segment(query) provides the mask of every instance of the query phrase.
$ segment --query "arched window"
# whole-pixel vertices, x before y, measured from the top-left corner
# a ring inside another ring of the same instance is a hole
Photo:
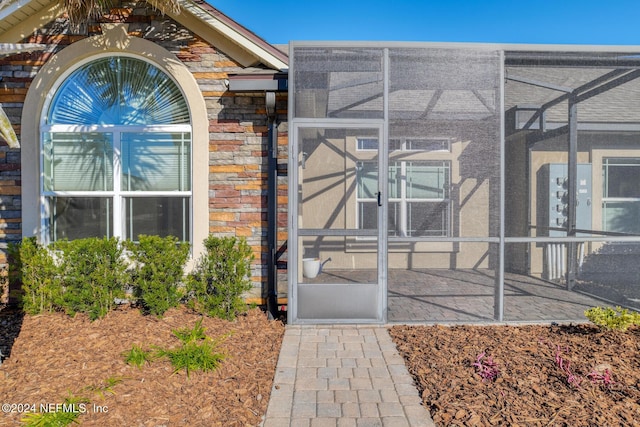
[[[188,105],[179,87],[167,74],[148,62],[129,56],[109,56],[93,60],[72,71],[57,88],[47,110],[41,130],[42,175],[41,190],[42,215],[45,238],[50,241],[97,236],[114,236],[136,240],[140,234],[173,235],[184,241],[191,241],[190,221],[192,205],[191,142],[192,129]]]

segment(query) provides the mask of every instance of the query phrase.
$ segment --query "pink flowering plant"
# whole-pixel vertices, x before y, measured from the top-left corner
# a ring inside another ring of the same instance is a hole
[[[475,368],[477,373],[481,376],[484,383],[488,381],[492,382],[496,380],[500,372],[497,364],[491,356],[487,356],[486,352],[482,352],[476,357],[476,361],[472,364]]]

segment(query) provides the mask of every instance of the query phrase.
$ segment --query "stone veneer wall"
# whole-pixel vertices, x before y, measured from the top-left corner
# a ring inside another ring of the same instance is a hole
[[[254,289],[247,298],[259,303],[266,294],[267,248],[266,224],[267,208],[267,147],[268,133],[264,93],[229,93],[226,84],[228,74],[243,71],[242,66],[171,19],[160,16],[149,7],[113,8],[109,21],[129,23],[129,35],[144,38],[164,47],[178,57],[193,74],[200,87],[208,109],[209,129],[194,129],[193,132],[209,132],[209,232],[216,235],[245,237],[253,249],[255,258],[252,274]],[[22,109],[29,85],[40,68],[54,53],[80,39],[100,33],[100,25],[89,25],[87,35],[71,35],[65,20],[61,19],[52,23],[22,42],[50,44],[50,51],[19,54],[0,58],[0,100],[19,138]],[[20,149],[9,149],[5,142],[0,142],[0,265],[7,266],[7,245],[21,239],[21,224]],[[282,164],[287,162],[287,94],[277,95],[279,159]],[[287,190],[286,178],[278,178],[279,223],[278,244],[286,242]],[[279,289],[286,293],[286,283],[281,282]]]

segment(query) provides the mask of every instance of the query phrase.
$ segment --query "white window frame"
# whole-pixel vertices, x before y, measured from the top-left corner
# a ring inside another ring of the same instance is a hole
[[[414,202],[421,203],[438,202],[447,204],[447,210],[446,215],[447,223],[443,234],[435,237],[451,237],[452,233],[451,207],[452,161],[429,158],[413,158],[405,160],[395,160],[389,159],[389,166],[393,163],[399,163],[401,168],[400,177],[402,181],[400,188],[400,197],[388,198],[388,203],[398,203],[400,207],[399,218],[400,235],[393,237],[408,237],[409,221],[409,203]],[[407,198],[407,163],[411,162],[422,163],[420,162],[441,162],[448,165],[447,169],[449,186],[447,193],[450,197],[438,198]],[[405,152],[413,156],[423,153],[427,155],[434,153],[451,153],[451,138],[397,137],[390,140],[389,152]],[[377,199],[360,197],[358,189],[356,189],[355,204],[355,227],[361,229],[360,212],[360,206],[364,203],[377,203]],[[358,137],[355,141],[356,152],[377,152],[379,148],[360,148],[364,146],[363,141],[376,140],[370,137]],[[443,148],[437,148],[430,150],[417,149],[411,146],[414,141],[424,141],[433,146]],[[375,160],[366,159],[356,161],[362,163],[375,163]],[[400,148],[396,150],[390,149],[393,142]],[[388,179],[388,172],[383,179]],[[361,236],[359,239],[368,239]],[[388,211],[383,214],[388,216]]]
[[[192,165],[193,149],[189,158],[190,182],[189,191],[125,191],[121,189],[122,165],[121,134],[126,133],[188,133],[191,146],[193,142],[191,125],[174,125],[124,126],[119,125],[91,126],[65,125],[46,125],[41,127],[40,148],[40,168],[43,172],[40,176],[40,186],[42,190],[40,196],[42,241],[46,244],[50,243],[51,214],[47,198],[52,197],[100,197],[112,199],[113,213],[112,211],[113,227],[111,235],[122,239],[125,238],[125,207],[124,199],[128,197],[185,197],[189,199],[189,216],[193,217],[193,170]],[[45,133],[109,133],[113,135],[113,191],[45,191],[44,154],[44,137]],[[188,218],[190,228],[187,232],[188,242],[192,242],[192,219]]]
[[[38,70],[26,95],[21,117],[22,128],[20,153],[22,168],[22,237],[37,237],[42,243],[42,209],[40,179],[42,172],[41,165],[40,138],[41,126],[46,124],[46,115],[49,110],[49,105],[59,86],[77,67],[91,60],[106,56],[120,55],[134,57],[151,63],[168,75],[179,87],[188,105],[192,129],[206,129],[209,124],[209,114],[202,90],[191,70],[164,47],[142,38],[128,35],[124,24],[111,24],[103,28],[102,33],[76,42],[58,52]],[[187,265],[187,269],[194,268],[196,258],[205,252],[204,241],[210,232],[209,211],[209,158],[208,151],[210,135],[206,132],[192,132],[191,136],[192,144],[191,148],[192,210],[189,217],[192,242],[192,256]]]
[[[607,193],[609,180],[608,171],[608,161],[613,160],[632,160],[638,162],[637,164],[630,164],[627,166],[640,168],[640,157],[629,157],[612,155],[610,156],[606,156],[602,158],[602,231],[610,231],[607,226],[607,212],[606,207],[607,203],[640,203],[640,197],[609,197]]]
[[[194,140],[192,123],[187,124],[139,125],[87,125],[47,124],[47,118],[56,95],[70,76],[86,64],[114,55],[107,52],[89,56],[68,68],[56,79],[55,83],[48,92],[41,111],[38,149],[40,177],[39,181],[40,227],[40,240],[45,244],[50,243],[51,214],[47,201],[47,197],[107,197],[112,199],[112,210],[113,230],[110,236],[125,238],[125,207],[124,198],[129,197],[188,197],[189,203],[189,217],[184,219],[190,224],[186,234],[188,243],[194,243],[194,200],[193,196],[194,182]],[[113,191],[45,191],[44,180],[45,176],[44,161],[44,133],[111,133],[113,137]],[[124,133],[188,133],[190,145],[189,168],[189,191],[121,191],[122,163],[121,140],[120,136]],[[131,58],[147,63],[160,70],[182,90],[181,86],[172,75],[147,58],[127,52],[123,52],[117,55],[124,58]],[[183,91],[182,96],[187,100]]]

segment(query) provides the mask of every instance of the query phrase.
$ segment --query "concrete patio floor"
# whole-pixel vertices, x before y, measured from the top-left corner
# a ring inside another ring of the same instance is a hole
[[[413,270],[389,270],[387,299],[389,323],[480,323],[495,322],[494,307],[496,282],[493,270],[486,270],[411,269]],[[575,291],[570,291],[564,286],[536,278],[518,274],[506,273],[504,279],[503,322],[585,322],[584,310],[592,307],[612,304],[601,299]],[[377,273],[373,270],[350,271],[346,270],[326,270],[308,283],[375,283]]]

